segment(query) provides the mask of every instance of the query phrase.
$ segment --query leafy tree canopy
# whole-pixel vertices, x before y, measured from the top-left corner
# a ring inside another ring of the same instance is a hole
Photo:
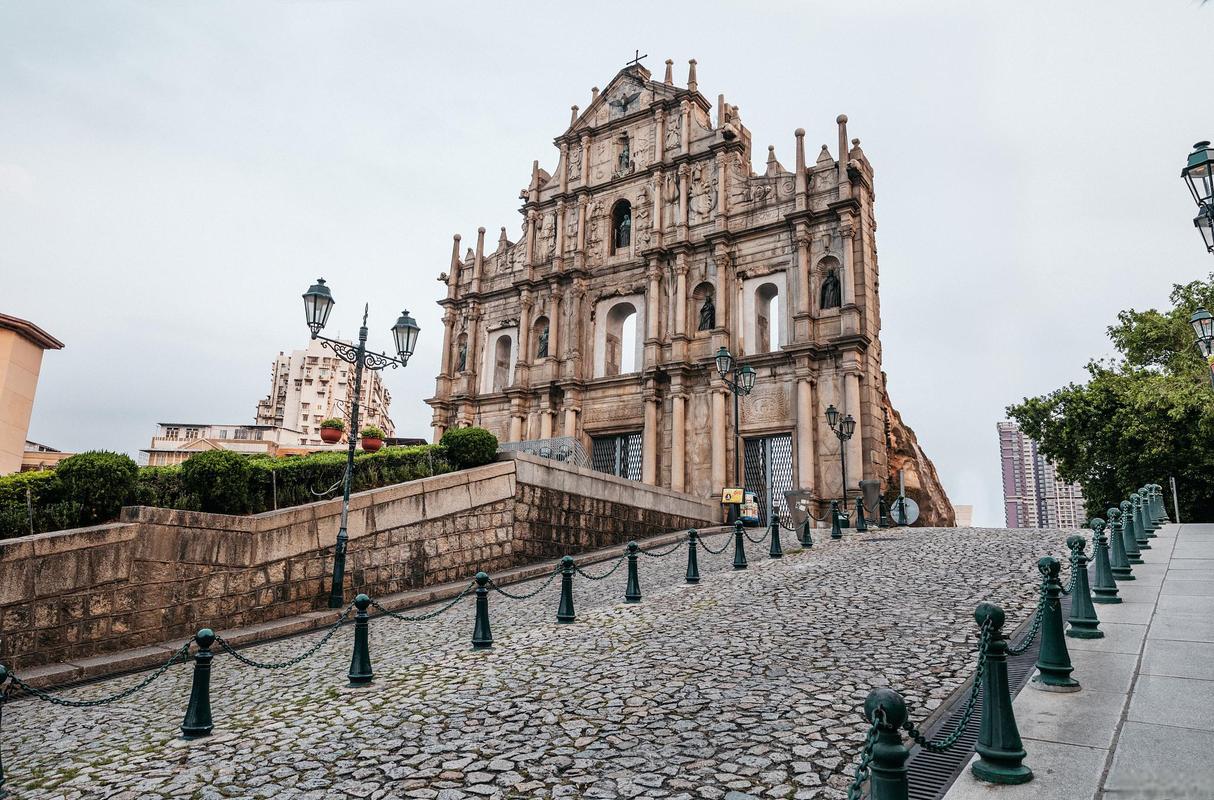
[[[1039,445],[1041,453],[1055,464],[1062,479],[1079,483],[1084,491],[1089,516],[1105,516],[1106,510],[1146,483],[1158,483],[1167,487],[1170,476],[1177,480],[1181,519],[1188,521],[1214,520],[1214,390],[1211,386],[1210,370],[1196,346],[1189,318],[1198,307],[1214,308],[1214,273],[1208,280],[1173,286],[1170,310],[1121,311],[1108,333],[1120,356],[1107,360],[1094,360],[1087,363],[1088,382],[1070,385],[1008,407],[1007,412]]]

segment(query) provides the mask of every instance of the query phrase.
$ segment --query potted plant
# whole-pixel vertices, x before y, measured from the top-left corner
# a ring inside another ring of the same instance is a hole
[[[362,449],[367,452],[374,452],[379,450],[383,445],[383,440],[385,435],[382,429],[373,425],[363,426],[360,432]]]
[[[333,444],[339,442],[345,429],[344,423],[341,419],[333,418],[329,418],[322,421],[320,425],[320,436],[323,441],[328,444]]]

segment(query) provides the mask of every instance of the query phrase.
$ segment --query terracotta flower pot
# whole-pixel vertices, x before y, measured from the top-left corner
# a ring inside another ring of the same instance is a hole
[[[362,437],[361,441],[362,449],[367,452],[375,452],[382,448],[383,444],[382,438]]]
[[[326,444],[333,444],[339,442],[344,431],[334,428],[320,428],[320,437]]]

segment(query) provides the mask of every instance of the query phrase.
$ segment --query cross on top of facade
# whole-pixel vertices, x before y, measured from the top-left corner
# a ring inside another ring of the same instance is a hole
[[[644,55],[639,54],[639,49],[634,51],[634,59],[628,62],[627,62],[626,66],[640,65],[641,60],[649,56],[648,54]]]

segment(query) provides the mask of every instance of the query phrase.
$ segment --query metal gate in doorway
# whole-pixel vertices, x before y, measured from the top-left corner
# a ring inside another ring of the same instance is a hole
[[[770,518],[770,513],[774,508],[783,518],[788,515],[784,493],[793,489],[792,434],[779,434],[770,436],[746,438],[744,442],[746,489],[755,492],[758,502],[760,522],[766,526]]]

